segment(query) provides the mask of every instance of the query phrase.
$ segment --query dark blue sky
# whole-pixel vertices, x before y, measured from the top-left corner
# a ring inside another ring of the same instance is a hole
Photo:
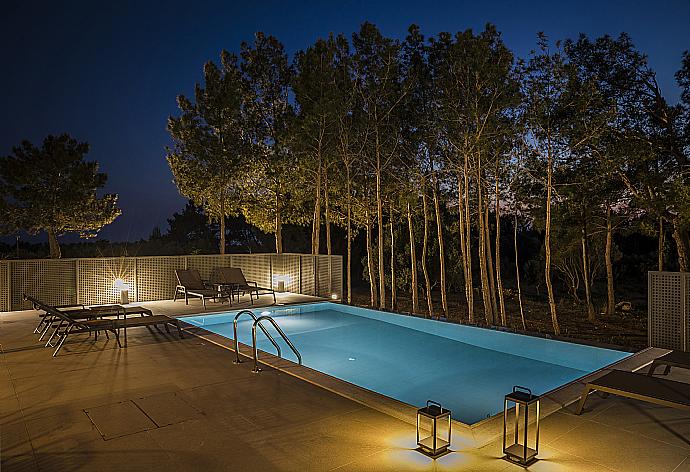
[[[330,32],[353,33],[365,19],[377,24],[386,35],[403,38],[410,23],[419,24],[426,36],[472,28],[480,30],[487,21],[497,25],[509,47],[523,57],[534,47],[537,31],[544,31],[552,40],[574,37],[581,32],[593,36],[629,32],[638,48],[647,54],[667,98],[674,103],[680,95],[673,79],[683,50],[690,48],[690,0],[561,2],[481,1],[361,1],[317,2],[313,1],[199,2],[23,2],[11,0],[2,5],[0,20],[0,43],[1,59],[0,156],[9,154],[12,146],[26,138],[38,144],[46,134],[66,132],[91,144],[90,159],[98,160],[109,176],[108,191],[119,193],[123,216],[103,230],[100,237],[117,240],[145,238],[156,224],[166,230],[166,219],[185,204],[175,187],[163,153],[169,139],[165,129],[167,116],[176,112],[175,97],[180,93],[189,94],[200,77],[204,61],[217,59],[222,48],[237,52],[242,41],[251,41],[255,30],[277,35],[291,54]]]

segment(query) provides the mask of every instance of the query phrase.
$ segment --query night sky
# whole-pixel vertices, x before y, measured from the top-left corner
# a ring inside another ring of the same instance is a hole
[[[680,95],[672,76],[679,67],[682,50],[690,49],[690,0],[652,1],[537,2],[385,1],[293,2],[284,1],[210,2],[25,2],[13,0],[3,3],[0,18],[1,101],[0,155],[7,155],[23,138],[39,144],[45,135],[66,132],[91,144],[90,160],[98,160],[109,177],[107,191],[118,193],[123,215],[102,231],[100,237],[115,240],[134,240],[147,236],[156,224],[166,231],[166,220],[186,202],[177,192],[163,152],[169,140],[165,127],[168,115],[176,113],[175,97],[181,93],[190,94],[201,75],[203,62],[217,59],[222,48],[238,53],[241,41],[251,41],[256,30],[277,36],[291,54],[330,32],[352,34],[365,19],[378,25],[385,35],[403,39],[410,23],[418,23],[427,37],[440,31],[481,30],[487,21],[497,25],[510,49],[524,58],[534,46],[537,31],[543,31],[552,39],[574,38],[580,32],[593,36],[629,32],[638,48],[648,54],[650,63],[668,100],[675,103]]]

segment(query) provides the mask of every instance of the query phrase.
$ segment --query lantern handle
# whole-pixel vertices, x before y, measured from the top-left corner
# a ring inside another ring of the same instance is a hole
[[[513,387],[513,393],[515,393],[519,391],[525,393],[526,393],[530,396],[532,396],[532,392],[531,389],[525,387],[519,386],[518,387],[517,385]]]
[[[430,405],[434,405],[438,407],[438,408],[442,410],[442,405],[439,403],[435,401],[431,400],[427,400],[426,406],[427,408],[428,409]]]

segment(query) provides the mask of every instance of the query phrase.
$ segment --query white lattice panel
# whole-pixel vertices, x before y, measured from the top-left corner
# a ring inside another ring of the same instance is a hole
[[[279,281],[282,280],[285,282],[285,291],[299,293],[300,288],[300,256],[296,254],[275,254],[271,256],[271,260],[273,287],[277,290]]]
[[[231,267],[231,255],[222,255],[199,255],[187,256],[187,269],[194,269],[198,270],[203,280],[209,281],[213,272],[213,269],[217,267]]]
[[[166,256],[161,257],[141,257],[136,259],[137,267],[137,281],[138,297],[139,301],[164,300],[173,298],[177,281],[175,273],[175,269],[185,269],[186,262],[184,257]]]
[[[314,256],[308,255],[300,255],[301,275],[301,293],[307,295],[316,296],[315,271]]]
[[[337,296],[337,299],[342,299],[343,291],[343,271],[342,256],[331,256],[331,284],[332,288],[331,292]]]
[[[0,260],[0,311],[10,311],[10,287],[8,283],[8,263]]]
[[[115,285],[116,280],[121,279],[129,289],[129,297],[131,301],[137,301],[136,263],[134,258],[119,257],[119,258],[81,259],[76,260],[76,270],[78,286],[78,302],[87,305],[120,303],[120,291]]]
[[[649,279],[648,307],[649,315],[649,346],[670,349],[686,349],[685,336],[687,325],[684,321],[688,320],[686,299],[687,275],[677,272],[649,272]]]
[[[270,287],[272,283],[271,258],[271,254],[234,254],[232,257],[232,266],[237,267],[241,269],[247,281],[257,282],[258,286]]]
[[[317,295],[323,297],[330,297],[332,292],[330,272],[330,257],[326,255],[315,256],[317,263]]]
[[[29,294],[51,305],[65,305],[77,303],[76,289],[75,260],[47,260],[8,261],[10,271],[11,299],[10,310],[19,310],[31,308],[31,304],[23,300],[23,294]]]

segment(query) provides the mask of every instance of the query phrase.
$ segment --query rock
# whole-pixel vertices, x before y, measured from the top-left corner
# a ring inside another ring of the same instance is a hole
[[[625,313],[627,313],[632,311],[632,306],[631,302],[627,301],[621,301],[615,305],[615,307],[617,311],[621,311]]]

